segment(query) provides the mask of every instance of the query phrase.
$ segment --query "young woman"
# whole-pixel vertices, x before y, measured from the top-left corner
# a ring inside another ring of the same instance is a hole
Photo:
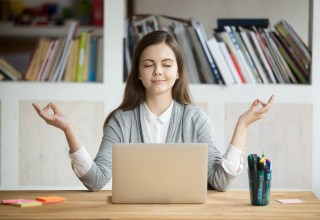
[[[98,191],[108,183],[112,176],[112,144],[117,143],[144,143],[148,142],[163,143],[208,143],[208,185],[219,191],[226,190],[231,180],[243,171],[243,152],[247,128],[251,124],[264,116],[271,106],[274,97],[272,95],[267,104],[257,98],[252,104],[248,111],[240,116],[231,141],[224,155],[219,152],[216,146],[216,140],[212,124],[205,113],[199,108],[193,105],[189,91],[186,72],[181,52],[175,38],[165,31],[155,31],[144,36],[140,41],[135,51],[132,62],[132,68],[127,81],[122,102],[118,108],[111,112],[105,121],[103,138],[97,157],[92,160],[78,138],[68,120],[54,103],[49,103],[43,110],[33,102],[33,105],[40,117],[50,124],[64,131],[67,140],[70,148],[70,155],[73,169],[78,177],[89,190]],[[47,114],[49,109],[53,109],[54,115]]]

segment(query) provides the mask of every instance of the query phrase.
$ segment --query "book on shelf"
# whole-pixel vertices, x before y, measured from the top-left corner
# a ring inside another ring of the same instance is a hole
[[[217,40],[214,37],[206,41],[210,53],[215,61],[216,61],[217,67],[219,68],[221,75],[223,79],[224,84],[227,85],[235,84],[236,82],[232,74],[224,57],[222,53],[218,44]]]
[[[308,47],[302,42],[300,37],[286,21],[282,21],[271,27],[268,18],[248,18],[244,19],[230,18],[218,18],[218,26],[214,31],[212,37],[208,38],[204,29],[203,24],[193,18],[183,19],[163,15],[145,14],[143,15],[136,15],[129,19],[126,25],[127,32],[124,41],[124,68],[128,75],[130,68],[130,64],[134,49],[137,43],[143,36],[151,31],[158,30],[166,30],[172,34],[176,39],[181,48],[185,60],[188,77],[191,83],[224,84],[228,85],[237,84],[259,84],[280,83],[285,84],[308,83],[310,75],[310,71],[311,53]],[[301,57],[296,55],[292,45],[289,45],[295,42],[296,46],[304,56],[304,62]],[[286,41],[288,37],[283,35],[284,31],[281,29],[286,29],[287,35],[292,35],[290,43]],[[272,31],[273,26],[277,31]]]
[[[255,44],[254,43],[248,30],[242,27],[239,27],[239,29],[240,35],[243,41],[246,48],[247,48],[248,52],[250,55],[254,64],[261,79],[263,84],[268,84],[269,82],[267,75],[264,68],[263,69],[263,64],[259,58],[257,53],[256,52]]]
[[[296,55],[299,61],[300,62],[301,62],[303,67],[308,71],[310,70],[311,56],[310,50],[309,49],[296,33],[292,27],[291,27],[287,21],[283,20],[280,21],[274,25],[275,29],[279,35],[283,38],[285,42],[289,47]]]
[[[198,39],[201,45],[205,56],[209,65],[211,72],[212,76],[213,74],[214,82],[217,84],[223,84],[223,82],[221,78],[221,76],[215,62],[210,53],[207,45],[206,42],[208,40],[207,36],[205,32],[202,24],[194,19],[195,18],[191,18],[191,23],[198,37]]]
[[[299,67],[299,64],[294,55],[291,54],[289,50],[281,41],[278,35],[274,32],[272,32],[271,35],[279,50],[285,60],[291,69],[294,75],[295,75],[296,81],[300,83],[305,84],[307,83],[308,73],[304,72],[303,74],[303,68]]]
[[[27,72],[25,76],[25,80],[59,82],[63,81],[70,82],[85,82],[102,80],[103,73],[101,68],[99,62],[103,62],[103,51],[102,53],[103,47],[99,47],[103,38],[94,35],[92,30],[89,29],[80,33],[80,36],[75,34],[79,23],[76,21],[71,21],[66,36],[59,37],[58,39],[52,39],[41,37],[39,38],[36,46],[33,51],[29,61]]]
[[[0,57],[0,78],[1,78],[0,80],[10,80],[17,81],[22,79],[23,78],[23,74],[19,71],[7,61],[4,58]]]
[[[49,48],[51,41],[50,39],[43,37],[42,37],[38,39],[37,45],[34,50],[31,56],[31,58],[28,65],[27,71],[25,75],[25,79],[31,81],[36,81],[40,72],[42,66],[45,61],[45,58],[49,49]]]
[[[64,46],[62,50],[62,53],[53,74],[52,81],[57,81],[57,82],[61,81],[64,72],[65,72],[67,57],[68,59],[68,53],[69,55],[72,39],[74,38],[79,22],[77,21],[70,21],[68,29],[68,32],[65,38],[65,42]]]

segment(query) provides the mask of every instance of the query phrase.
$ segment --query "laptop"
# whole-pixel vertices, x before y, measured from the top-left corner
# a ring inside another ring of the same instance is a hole
[[[112,148],[112,202],[115,203],[206,203],[207,187],[208,153],[208,145],[203,143],[183,144],[170,144],[166,143],[162,144],[138,143],[140,144],[126,143],[114,144]]]

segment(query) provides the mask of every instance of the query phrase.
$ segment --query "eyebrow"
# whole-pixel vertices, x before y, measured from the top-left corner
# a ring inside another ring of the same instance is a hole
[[[173,59],[167,58],[162,60],[161,61],[161,62],[168,61],[175,61]],[[154,60],[150,59],[147,59],[140,61],[143,62],[149,61],[154,62]]]

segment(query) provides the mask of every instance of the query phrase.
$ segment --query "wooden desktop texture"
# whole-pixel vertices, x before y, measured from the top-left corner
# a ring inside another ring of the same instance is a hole
[[[312,192],[308,191],[272,191],[269,206],[252,206],[250,203],[250,196],[248,191],[230,191],[224,192],[208,191],[207,200],[206,204],[112,204],[111,199],[112,191],[104,190],[96,192],[69,190],[62,190],[42,191],[38,190],[32,191],[27,190],[25,191],[0,191],[0,200],[11,199],[33,199],[40,196],[60,196],[68,199],[64,202],[55,204],[43,204],[42,206],[21,208],[7,205],[0,205],[0,219],[104,219],[273,219],[320,219],[320,202]],[[299,204],[282,204],[276,201],[276,199],[290,199],[297,198],[306,202]]]

